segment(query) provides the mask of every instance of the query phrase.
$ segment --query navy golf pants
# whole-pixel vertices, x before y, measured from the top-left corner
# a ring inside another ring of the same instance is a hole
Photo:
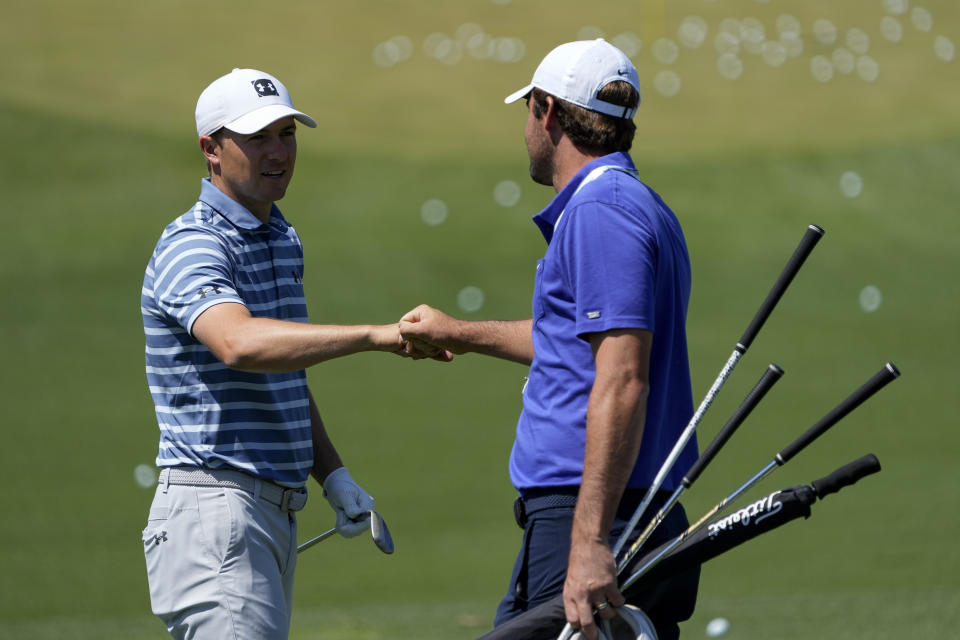
[[[577,488],[536,491],[517,501],[515,515],[518,523],[524,530],[522,546],[515,563],[507,593],[499,605],[494,622],[496,626],[562,593],[568,561],[570,538]],[[678,623],[692,616],[699,582],[699,567],[671,577],[660,585],[656,592],[642,595],[642,600],[628,602],[641,607],[655,625],[660,640],[672,640],[680,637]],[[641,554],[681,534],[690,525],[681,505],[677,503],[643,546]],[[645,490],[628,490],[623,497],[610,534],[610,545],[614,546],[645,494]],[[660,491],[655,497],[630,538],[632,543],[670,496],[670,492]]]

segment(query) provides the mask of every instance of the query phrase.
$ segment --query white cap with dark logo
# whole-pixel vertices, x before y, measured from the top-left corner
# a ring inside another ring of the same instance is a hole
[[[307,115],[293,108],[290,94],[282,83],[274,77],[261,71],[250,69],[234,69],[231,73],[217,79],[208,86],[199,97],[195,115],[198,136],[210,135],[223,127],[241,134],[255,133],[281,118],[292,116],[309,127],[316,127],[317,123]]]
[[[631,119],[636,111],[636,107],[625,107],[600,100],[597,96],[600,90],[608,84],[618,80],[627,82],[639,92],[639,79],[637,71],[628,57],[619,49],[599,37],[595,40],[569,42],[556,47],[545,57],[537,68],[530,84],[505,98],[505,103],[512,103],[528,95],[534,88],[538,88],[553,96],[589,110],[624,119]]]

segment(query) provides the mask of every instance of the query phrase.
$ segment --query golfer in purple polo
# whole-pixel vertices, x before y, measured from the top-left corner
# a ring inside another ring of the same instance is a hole
[[[509,467],[511,479],[519,494],[514,513],[525,533],[507,592],[496,613],[497,625],[563,592],[567,620],[591,639],[598,636],[593,612],[606,619],[623,603],[611,549],[693,414],[685,325],[691,278],[688,254],[680,222],[658,194],[642,182],[628,152],[636,129],[632,120],[640,101],[638,74],[628,57],[603,39],[565,43],[549,53],[537,68],[531,83],[506,98],[507,103],[525,99],[527,115],[525,135],[533,181],[555,188],[556,197],[533,220],[548,245],[537,265],[530,320],[465,322],[423,304],[401,320],[401,336],[425,348],[424,343],[456,353],[478,352],[530,366]],[[662,640],[679,637],[678,623],[692,615],[700,572],[696,569],[675,577],[642,603]],[[677,486],[698,455],[696,441],[691,439],[647,511],[650,519]],[[674,508],[643,547],[652,548],[684,531],[688,525],[683,508]]]

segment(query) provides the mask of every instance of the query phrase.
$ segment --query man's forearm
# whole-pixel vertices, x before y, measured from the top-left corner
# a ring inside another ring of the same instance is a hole
[[[646,401],[646,382],[636,368],[637,360],[629,355],[629,345],[613,339],[605,340],[601,350],[595,350],[597,373],[588,404],[586,443],[582,481],[572,523],[567,571],[563,593],[565,613],[568,621],[581,625],[586,630],[593,622],[593,610],[604,602],[616,607],[625,601],[617,586],[616,565],[609,544],[609,534],[623,490],[634,467],[643,431]]]
[[[513,321],[478,321],[465,323],[464,334],[464,350],[512,361],[528,365],[532,362],[534,353],[531,334],[532,326],[532,319]]]
[[[638,384],[607,390],[595,388],[591,394],[587,420],[587,434],[583,475],[574,522],[573,535],[587,539],[606,540],[625,487],[633,470],[640,446],[644,426],[646,393],[644,385]]]
[[[595,359],[596,373],[588,404],[583,474],[572,534],[585,538],[606,539],[624,489],[634,468],[643,436],[649,387],[649,355],[652,343],[652,333],[638,330],[609,332],[592,336],[591,341]]]
[[[235,369],[265,373],[277,373],[301,370],[323,361],[359,352],[372,350],[395,351],[400,349],[401,342],[396,325],[319,325],[255,317],[242,305],[228,303],[215,306],[204,312],[194,324],[193,333],[202,342],[227,366]]]
[[[531,331],[532,319],[509,321],[468,321],[457,319],[427,305],[420,305],[403,316],[398,324],[402,338],[429,344],[459,354],[471,352],[500,358],[528,365],[532,362],[534,354]]]
[[[316,325],[257,318],[252,318],[245,326],[236,330],[232,335],[237,355],[231,366],[238,369],[262,372],[284,372],[300,370],[327,360],[364,351],[381,349],[383,344],[374,338],[378,331],[382,332],[384,328],[371,325]],[[401,347],[398,334],[396,348]]]

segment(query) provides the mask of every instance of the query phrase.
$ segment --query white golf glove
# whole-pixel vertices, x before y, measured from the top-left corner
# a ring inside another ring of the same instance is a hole
[[[323,494],[336,513],[336,530],[342,536],[348,538],[355,537],[370,527],[369,511],[374,509],[374,499],[353,480],[349,472],[345,467],[341,467],[329,474],[323,484]]]

